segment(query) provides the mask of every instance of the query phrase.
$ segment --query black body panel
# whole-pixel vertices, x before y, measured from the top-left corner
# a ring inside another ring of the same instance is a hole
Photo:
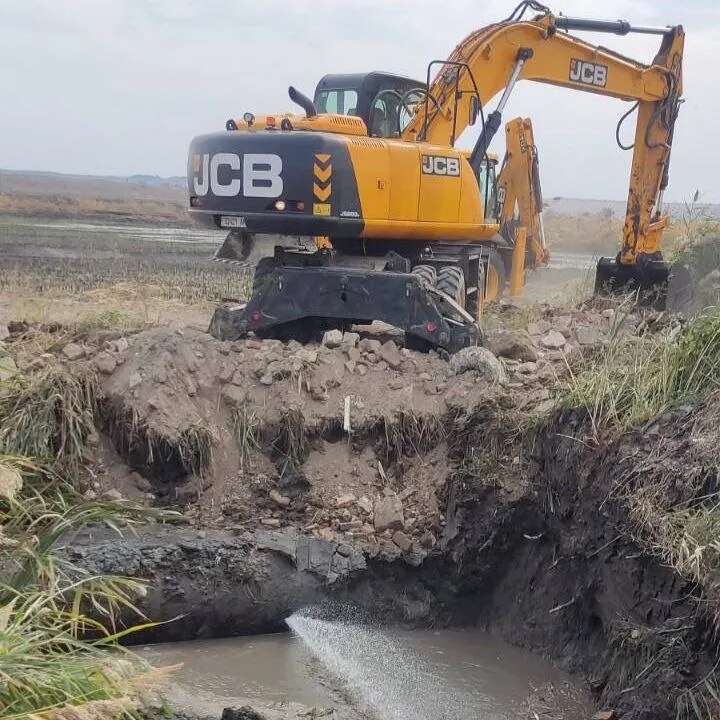
[[[243,228],[251,232],[302,235],[335,235],[357,237],[363,229],[362,212],[354,173],[347,147],[342,138],[330,133],[302,131],[267,130],[218,132],[199,136],[191,142],[188,160],[188,190],[190,197],[189,211],[204,224],[219,227],[221,215],[240,216]],[[330,166],[332,171],[329,180],[319,181],[314,172],[315,167],[325,171]],[[318,199],[315,188],[319,186],[322,191],[329,190],[329,196]],[[286,210],[278,210],[274,204],[280,200],[286,202]]]

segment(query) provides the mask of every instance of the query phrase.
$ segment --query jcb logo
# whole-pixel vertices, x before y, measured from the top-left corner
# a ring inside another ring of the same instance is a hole
[[[460,167],[459,158],[453,157],[422,155],[422,170],[423,174],[430,174],[455,177],[460,175]]]
[[[569,79],[572,81],[599,87],[606,87],[608,76],[608,67],[601,64],[597,64],[573,58],[570,62],[570,68]]]
[[[233,197],[242,194],[246,197],[264,197],[275,198],[280,196],[283,190],[282,169],[282,158],[274,154],[246,154],[242,156],[232,153],[217,153],[212,155],[208,154],[196,154],[192,156],[193,186],[196,195],[205,196],[209,192],[218,197]],[[238,177],[241,171],[242,177]]]

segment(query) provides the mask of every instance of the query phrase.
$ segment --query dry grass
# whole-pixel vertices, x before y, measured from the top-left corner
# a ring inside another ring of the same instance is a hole
[[[53,367],[30,377],[19,374],[2,384],[0,396],[0,453],[37,458],[46,463],[53,463],[73,473],[77,472],[88,435],[94,431],[94,416],[96,408],[97,384],[96,376],[89,369],[69,371],[60,367]]]
[[[120,629],[118,621],[120,613],[131,614],[145,622],[135,605],[135,598],[144,594],[144,584],[128,578],[96,575],[74,565],[57,553],[57,545],[67,533],[88,524],[104,523],[115,529],[147,518],[147,511],[129,503],[85,502],[69,484],[27,458],[0,456],[0,464],[22,474],[24,480],[22,490],[0,500],[0,525],[2,529],[0,556],[6,579],[0,590],[0,637],[3,641],[0,656],[0,706],[3,719],[19,719],[31,716],[104,720],[111,709],[129,710],[135,707],[141,696],[140,685],[135,685],[136,678],[150,669],[136,657],[119,649],[118,640],[144,625]]]
[[[573,375],[563,401],[567,407],[587,407],[596,433],[609,428],[626,429],[664,412],[680,403],[703,398],[720,387],[720,309],[712,308],[686,325],[679,333],[675,330],[639,337],[614,337],[603,353],[584,371]]]
[[[243,470],[245,465],[252,453],[259,449],[259,419],[249,403],[243,403],[233,410],[230,421],[233,433],[237,443],[240,457],[239,460],[240,469]]]

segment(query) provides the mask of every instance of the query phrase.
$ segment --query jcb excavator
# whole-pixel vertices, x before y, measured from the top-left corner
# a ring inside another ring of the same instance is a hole
[[[556,16],[534,0],[524,0],[507,19],[470,34],[447,59],[430,62],[425,84],[386,73],[326,76],[319,84],[313,101],[291,87],[288,95],[305,113],[256,116],[249,112],[226,123],[226,131],[197,137],[191,142],[188,170],[190,211],[210,224],[232,229],[240,258],[247,254],[253,233],[275,233],[299,238],[296,247],[276,247],[274,255],[257,263],[252,296],[246,306],[219,308],[210,329],[220,337],[238,337],[252,330],[257,335],[282,335],[381,320],[404,329],[410,342],[451,351],[477,342],[486,278],[502,284],[503,254],[525,255],[529,229],[532,263],[544,257],[542,228],[519,227],[510,242],[500,234],[495,169],[487,148],[502,122],[502,113],[518,80],[533,80],[636,102],[637,116],[633,159],[622,249],[614,260],[602,259],[598,268],[597,287],[665,283],[669,271],[660,253],[660,239],[669,219],[661,213],[674,127],[680,101],[684,34],[681,27],[634,27],[624,21],[609,22]],[[567,34],[572,30],[626,34],[633,32],[661,35],[661,46],[650,66]],[[461,132],[479,119],[482,130],[470,153],[453,147]],[[515,186],[508,180],[502,212]],[[488,102],[501,93],[493,112],[486,113]],[[528,10],[539,14],[524,20]]]

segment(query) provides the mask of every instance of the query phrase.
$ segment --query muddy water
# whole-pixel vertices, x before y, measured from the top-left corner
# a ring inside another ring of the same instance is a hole
[[[186,710],[202,713],[217,713],[225,706],[249,703],[259,707],[280,707],[293,702],[312,707],[336,708],[339,718],[373,717],[382,720],[441,720],[445,718],[480,718],[488,720],[517,717],[531,689],[549,683],[564,683],[568,678],[542,660],[476,630],[408,631],[370,629],[329,622],[322,627],[293,623],[300,632],[284,634],[147,646],[140,653],[155,666],[184,664],[175,674],[170,701]]]

